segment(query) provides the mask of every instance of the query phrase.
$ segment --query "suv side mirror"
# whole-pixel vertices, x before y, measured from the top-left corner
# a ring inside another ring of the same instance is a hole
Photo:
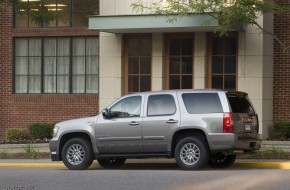
[[[102,114],[105,119],[109,119],[110,117],[109,110],[107,108],[103,110],[102,113]]]

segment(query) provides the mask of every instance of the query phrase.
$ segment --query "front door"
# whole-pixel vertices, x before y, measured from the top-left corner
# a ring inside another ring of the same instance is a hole
[[[122,99],[109,108],[110,119],[105,118],[101,114],[96,128],[97,144],[97,148],[100,153],[136,153],[140,152],[142,148],[141,137],[141,128],[142,124],[141,111],[141,107],[143,99],[141,95],[133,95]]]

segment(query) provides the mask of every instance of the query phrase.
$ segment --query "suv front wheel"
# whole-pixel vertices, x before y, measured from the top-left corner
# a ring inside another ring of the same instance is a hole
[[[63,162],[68,169],[75,170],[82,170],[86,169],[92,164],[93,160],[93,156],[92,152],[93,152],[90,144],[87,139],[79,138],[73,138],[66,142],[62,150],[62,158]]]
[[[175,149],[175,158],[177,163],[182,169],[189,170],[196,170],[201,168],[208,160],[208,155],[209,155],[207,147],[203,141],[196,137],[188,137],[181,139],[177,144],[177,145]]]

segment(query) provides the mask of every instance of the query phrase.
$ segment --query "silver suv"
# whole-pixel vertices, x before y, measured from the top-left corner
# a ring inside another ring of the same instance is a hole
[[[107,168],[117,168],[122,166],[125,162],[127,158],[143,158],[158,157],[175,158],[176,162],[182,169],[191,170],[196,170],[207,164],[215,168],[224,168],[233,164],[236,158],[236,151],[242,151],[246,152],[259,149],[261,145],[261,135],[258,134],[258,117],[246,93],[242,92],[229,92],[218,90],[178,90],[174,91],[146,92],[124,96],[117,100],[104,110],[97,116],[60,122],[55,125],[53,138],[50,142],[51,157],[53,161],[63,161],[67,168],[76,170],[87,169],[96,158],[101,166]]]

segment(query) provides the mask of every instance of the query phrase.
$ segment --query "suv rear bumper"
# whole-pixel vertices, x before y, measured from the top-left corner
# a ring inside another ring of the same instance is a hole
[[[262,138],[261,134],[258,134],[258,138],[254,139],[245,139],[237,137],[237,140],[236,138],[234,149],[237,150],[246,150],[244,151],[259,150],[261,147],[262,142]]]
[[[262,141],[262,137],[259,133],[257,138],[240,138],[236,135],[232,133],[211,133],[213,134],[209,134],[209,136],[208,140],[211,151],[215,151],[213,152],[220,151],[224,151],[222,150],[231,151],[242,150],[244,151],[259,150],[261,146]]]

